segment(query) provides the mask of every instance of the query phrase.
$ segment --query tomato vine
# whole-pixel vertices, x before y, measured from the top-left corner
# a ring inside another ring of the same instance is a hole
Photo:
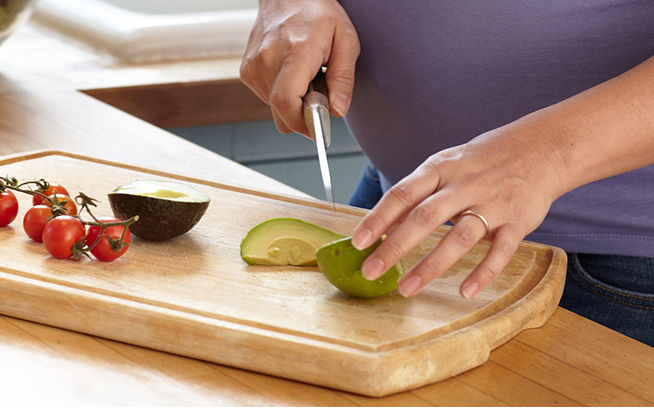
[[[129,244],[129,239],[125,239],[129,233],[129,226],[139,219],[138,215],[126,220],[106,222],[99,219],[93,214],[91,207],[96,207],[99,201],[81,192],[74,198],[74,202],[79,206],[79,214],[71,214],[66,205],[70,197],[64,196],[63,200],[58,199],[56,191],[50,196],[44,194],[50,187],[50,183],[44,179],[32,180],[21,182],[14,177],[0,177],[0,193],[9,190],[33,196],[39,196],[42,202],[50,207],[52,214],[48,221],[63,215],[68,215],[78,219],[86,227],[94,227],[99,228],[99,232],[92,243],[87,242],[90,229],[72,245],[72,257],[76,260],[84,256],[91,258],[89,254],[100,242],[104,238],[106,238],[112,251],[121,254]],[[104,232],[110,227],[123,227],[122,234],[117,238],[112,237]],[[84,220],[81,216],[84,211],[92,220]]]

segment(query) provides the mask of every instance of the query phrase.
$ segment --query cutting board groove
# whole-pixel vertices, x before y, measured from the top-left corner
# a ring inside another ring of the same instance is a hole
[[[111,263],[59,260],[49,257],[42,246],[27,239],[19,222],[30,204],[29,197],[20,197],[20,216],[10,227],[0,229],[3,262],[0,268],[0,313],[29,320],[161,350],[371,396],[383,396],[447,378],[484,363],[492,350],[524,329],[541,326],[553,312],[561,296],[565,275],[565,253],[560,249],[524,241],[503,273],[475,299],[465,300],[458,293],[459,284],[482,258],[490,246],[488,242],[479,242],[462,260],[413,299],[405,299],[396,294],[373,300],[354,299],[335,290],[314,267],[271,267],[246,265],[239,257],[239,242],[250,228],[268,218],[284,216],[296,217],[348,235],[366,210],[339,205],[335,212],[328,203],[206,181],[65,152],[45,151],[0,157],[3,173],[24,180],[44,177],[102,200],[95,215],[111,215],[105,195],[116,187],[140,178],[172,179],[192,185],[213,199],[203,219],[191,232],[161,244],[135,239],[126,255]],[[447,232],[447,226],[436,231],[403,259],[409,269]]]

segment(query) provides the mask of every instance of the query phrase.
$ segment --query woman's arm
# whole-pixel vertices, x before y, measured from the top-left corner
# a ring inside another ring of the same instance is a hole
[[[654,58],[650,58],[628,72],[568,99],[479,136],[468,143],[436,153],[391,189],[361,222],[353,233],[353,244],[359,248],[368,247],[386,232],[390,236],[368,257],[363,266],[364,275],[372,280],[379,276],[436,228],[466,210],[472,210],[483,215],[489,225],[489,232],[479,218],[472,216],[461,217],[436,247],[401,279],[399,290],[405,296],[414,295],[429,282],[447,270],[479,240],[485,237],[493,242],[485,258],[462,283],[461,294],[468,298],[474,296],[494,279],[508,263],[522,239],[540,225],[554,200],[563,194],[582,185],[654,163]]]

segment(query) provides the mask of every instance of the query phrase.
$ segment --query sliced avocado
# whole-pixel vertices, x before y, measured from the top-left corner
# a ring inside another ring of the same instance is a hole
[[[404,272],[404,265],[400,261],[388,270],[385,274],[375,280],[366,280],[361,271],[361,267],[364,261],[382,241],[381,239],[376,243],[367,249],[360,251],[352,246],[351,237],[346,237],[326,244],[318,249],[316,255],[318,266],[325,277],[337,288],[355,297],[372,298],[385,295],[397,289],[399,279]]]
[[[178,236],[188,231],[198,223],[208,207],[210,201],[209,197],[189,186],[173,182],[154,180],[137,180],[127,185],[118,187],[112,192],[108,196],[111,207],[116,217],[120,219],[126,219],[139,215],[139,220],[130,226],[131,233],[146,240],[161,241]]]
[[[241,242],[241,257],[247,263],[255,265],[316,265],[316,258],[315,254],[317,249],[327,243],[344,237],[345,236],[316,225],[294,218],[272,218],[257,225],[250,230]]]

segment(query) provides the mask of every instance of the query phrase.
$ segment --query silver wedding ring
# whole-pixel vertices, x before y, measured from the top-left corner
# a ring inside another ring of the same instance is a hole
[[[483,224],[485,228],[485,232],[484,236],[488,235],[489,231],[489,224],[485,217],[481,214],[473,210],[467,210],[460,213],[461,214],[457,217],[457,221],[461,219],[463,217],[467,215],[471,215],[479,219]]]

